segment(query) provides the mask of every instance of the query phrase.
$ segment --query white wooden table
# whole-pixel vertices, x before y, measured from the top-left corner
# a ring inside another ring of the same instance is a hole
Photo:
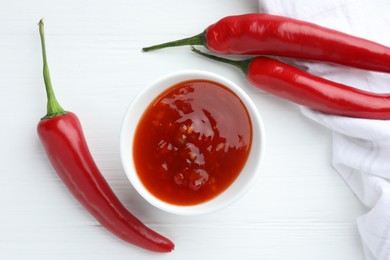
[[[355,223],[356,218],[367,211],[331,166],[331,133],[303,116],[296,105],[277,99],[250,86],[237,69],[201,58],[185,47],[142,53],[141,48],[148,45],[198,34],[208,25],[227,15],[258,11],[257,0],[180,1],[176,0],[151,1],[115,0],[111,1],[47,0],[0,0],[0,101],[1,135],[0,156],[0,259],[180,259],[274,259],[363,260],[360,238]],[[233,206],[212,214],[194,217],[175,216],[156,209],[145,202],[130,185],[123,171],[119,156],[119,135],[122,118],[130,101],[146,85],[164,74],[183,69],[202,69],[223,75],[240,85],[253,98],[264,119],[267,137],[267,152],[261,175],[254,187]],[[147,225],[173,240],[177,246],[171,254],[155,254],[124,243],[107,232],[70,195],[51,167],[36,134],[36,124],[46,111],[46,98],[43,85],[41,52],[37,23],[41,17],[45,17],[48,58],[55,90],[60,103],[68,110],[76,112],[80,117],[92,153],[98,165],[119,197],[129,209]]]

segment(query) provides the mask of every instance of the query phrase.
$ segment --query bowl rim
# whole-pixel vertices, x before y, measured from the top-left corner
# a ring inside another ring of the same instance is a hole
[[[124,114],[120,133],[120,157],[123,168],[127,177],[134,188],[147,202],[155,207],[167,212],[178,215],[196,215],[214,212],[228,206],[237,201],[240,197],[244,195],[257,180],[265,155],[265,132],[263,120],[257,107],[249,96],[245,91],[232,81],[218,74],[212,72],[201,70],[179,70],[165,75],[153,81],[140,91],[131,101]],[[223,85],[235,93],[243,102],[249,114],[252,125],[252,141],[250,153],[242,171],[233,183],[224,191],[214,198],[206,202],[194,205],[175,205],[161,200],[150,193],[141,182],[137,175],[132,158],[133,154],[132,150],[134,133],[139,121],[145,110],[154,99],[165,90],[174,85],[192,79],[203,79],[213,81]],[[254,172],[244,180],[240,177],[250,163]],[[226,200],[224,196],[235,185],[239,178],[243,183],[238,187],[236,192],[230,191],[230,195]],[[147,98],[148,102],[139,103]],[[154,95],[146,95],[151,93]],[[253,157],[257,154],[257,158]],[[132,115],[135,114],[136,118]]]

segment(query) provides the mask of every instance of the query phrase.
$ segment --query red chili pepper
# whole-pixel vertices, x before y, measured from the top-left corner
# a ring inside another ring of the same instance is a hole
[[[204,53],[192,47],[194,52],[203,56],[238,67],[242,70],[251,84],[265,91],[274,95],[293,102],[325,113],[351,117],[371,119],[390,119],[390,94],[386,94],[372,93],[338,83],[310,74],[291,66],[277,60],[266,57],[256,57],[252,59],[239,61],[227,59]]]
[[[54,94],[51,82],[46,56],[44,33],[44,25],[41,19],[39,26],[42,47],[43,61],[43,73],[48,101],[47,108],[47,115],[40,120],[37,130],[41,141],[46,151],[48,157],[54,168],[66,186],[76,199],[107,229],[120,238],[127,242],[152,251],[161,252],[169,252],[173,250],[174,245],[171,241],[157,233],[147,227],[124,207],[112,190],[102,174],[99,170],[92,157],[86,142],[79,119],[74,113],[65,111],[58,103]]]
[[[225,17],[214,24],[209,26],[205,31],[195,36],[179,40],[143,48],[144,51],[148,51],[168,47],[187,45],[203,45],[212,52],[223,54],[252,54],[282,56],[335,63],[363,69],[385,72],[390,72],[390,48],[374,42],[320,26],[315,24],[286,17],[273,15],[256,13]]]

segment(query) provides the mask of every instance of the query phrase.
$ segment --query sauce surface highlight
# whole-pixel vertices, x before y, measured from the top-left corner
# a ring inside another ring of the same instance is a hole
[[[240,98],[228,88],[218,83],[205,80],[191,80],[174,85],[158,96],[147,108],[138,124],[135,134],[133,146],[133,158],[137,174],[146,188],[155,196],[168,203],[179,205],[195,205],[210,200],[228,188],[241,172],[249,155],[252,139],[252,127],[249,114]]]

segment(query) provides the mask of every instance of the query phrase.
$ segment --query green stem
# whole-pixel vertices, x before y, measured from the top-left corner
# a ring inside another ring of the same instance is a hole
[[[247,75],[249,66],[252,61],[252,59],[242,60],[233,60],[220,57],[213,55],[208,54],[200,51],[192,46],[191,45],[191,50],[196,53],[200,55],[214,60],[232,65],[238,68],[246,75]]]
[[[44,24],[42,18],[39,22],[39,30],[41,41],[42,50],[43,62],[43,74],[45,85],[47,97],[47,114],[42,118],[44,119],[66,114],[66,111],[61,107],[56,98],[53,89],[50,77],[50,74],[49,69],[47,64],[46,51],[44,33]]]
[[[205,32],[200,33],[200,34],[190,37],[174,41],[172,41],[143,48],[142,50],[146,52],[154,50],[162,49],[163,48],[180,46],[191,45],[204,45],[206,48],[205,39]]]

